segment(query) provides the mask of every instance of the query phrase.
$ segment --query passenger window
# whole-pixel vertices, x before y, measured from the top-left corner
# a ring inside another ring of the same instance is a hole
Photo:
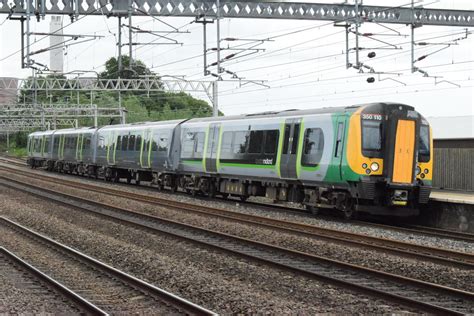
[[[128,149],[129,151],[133,151],[135,146],[135,135],[131,135],[129,136],[128,145]]]
[[[248,132],[246,131],[242,131],[238,132],[234,132],[233,151],[233,153],[245,153],[248,141]]]
[[[168,138],[166,137],[160,137],[159,142],[158,151],[165,152],[168,150]]]
[[[304,139],[303,153],[302,157],[301,162],[303,166],[317,166],[320,162],[322,157],[324,146],[324,138],[323,131],[319,128],[311,128],[305,130]]]
[[[54,137],[53,146],[53,151],[57,151],[59,147],[59,141],[60,141],[59,137]]]
[[[292,140],[292,146],[290,155],[291,154],[295,154],[297,153],[297,149],[299,140],[300,126],[300,124],[299,123],[294,125],[294,130]]]
[[[50,148],[49,149],[50,139],[48,135],[45,139],[44,153],[45,152],[49,152]]]
[[[89,135],[85,137],[84,144],[84,149],[86,150],[90,150],[91,148],[91,136]]]
[[[265,138],[264,153],[267,154],[276,154],[277,150],[278,141],[279,135],[279,131],[277,130],[267,130],[266,133]]]
[[[98,145],[99,149],[104,150],[105,148],[105,141],[104,136],[99,136],[98,143]]]
[[[140,151],[141,149],[142,137],[141,135],[137,135],[136,138],[135,151]]]
[[[230,153],[232,149],[232,139],[233,133],[229,131],[228,132],[224,132],[222,137],[221,150],[222,153]]]
[[[156,152],[157,151],[159,150],[159,146],[160,140],[159,134],[156,132],[153,134],[151,146],[151,150]]]
[[[251,131],[250,134],[248,153],[261,153],[263,148],[263,131]]]
[[[201,132],[197,132],[199,133],[196,133],[194,138],[195,140],[195,153],[199,155],[197,156],[202,156],[202,154],[204,150],[205,137],[205,133]]]
[[[158,149],[158,145],[154,138],[151,141],[151,151],[156,152]]]
[[[122,144],[121,149],[122,151],[126,151],[128,147],[129,136],[127,135],[123,135],[122,138]]]
[[[282,152],[283,154],[287,154],[288,153],[289,141],[291,128],[291,124],[285,124],[284,137],[283,151]]]
[[[121,150],[122,148],[122,136],[118,135],[120,136],[117,136],[116,150]]]
[[[187,132],[184,136],[184,138],[182,144],[182,150],[183,154],[187,157],[192,157],[192,155],[194,148],[194,133],[192,132]]]

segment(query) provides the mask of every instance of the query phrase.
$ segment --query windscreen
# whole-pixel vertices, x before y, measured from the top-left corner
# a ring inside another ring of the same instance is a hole
[[[362,120],[362,149],[364,156],[369,157],[380,157],[382,153],[382,121],[376,120]]]

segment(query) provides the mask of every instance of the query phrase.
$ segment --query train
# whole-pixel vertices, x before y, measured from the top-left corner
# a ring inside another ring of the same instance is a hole
[[[304,110],[287,110],[244,115],[212,117],[70,129],[39,131],[28,135],[28,163],[31,167],[66,173],[72,173],[117,182],[122,180],[138,184],[143,180],[160,190],[182,191],[193,195],[235,197],[243,201],[252,196],[266,197],[275,203],[282,201],[298,203],[314,214],[322,210],[337,211],[349,220],[362,212],[382,216],[408,217],[418,215],[421,206],[428,203],[431,190],[433,168],[432,131],[426,119],[411,106],[397,103],[372,103],[352,106]]]

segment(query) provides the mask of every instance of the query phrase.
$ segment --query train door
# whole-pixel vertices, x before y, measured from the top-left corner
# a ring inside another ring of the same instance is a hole
[[[140,163],[142,168],[150,168],[151,150],[153,149],[151,148],[152,142],[152,133],[150,129],[146,129],[142,134],[142,143],[141,148]]]
[[[281,152],[280,167],[280,172],[281,178],[297,178],[296,166],[297,164],[297,154],[298,144],[300,135],[301,118],[295,119],[286,119],[283,136],[283,147]]]
[[[109,165],[113,165],[115,164],[116,144],[117,143],[115,139],[114,138],[116,133],[114,132],[116,131],[108,131],[106,135],[105,136],[107,140],[107,162]]]
[[[335,180],[342,180],[342,163],[343,149],[345,145],[344,141],[345,137],[344,138],[345,132],[345,116],[338,116],[338,117],[336,121],[336,139],[334,151],[333,156],[333,164],[336,165],[339,171],[336,176],[338,178]]]
[[[213,172],[213,173],[217,172],[217,153],[220,130],[220,123],[212,123],[209,127],[206,152],[205,159],[205,166],[207,172]]]

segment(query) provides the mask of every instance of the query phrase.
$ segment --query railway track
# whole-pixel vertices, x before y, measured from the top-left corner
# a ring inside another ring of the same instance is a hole
[[[474,255],[467,253],[438,248],[429,247],[385,238],[381,238],[360,234],[319,227],[296,222],[279,220],[266,217],[236,212],[218,208],[213,208],[146,195],[93,185],[70,180],[44,176],[35,178],[45,181],[49,181],[53,183],[75,188],[119,197],[169,208],[181,211],[193,213],[206,216],[210,216],[232,221],[248,225],[258,226],[274,230],[278,230],[283,232],[346,245],[353,247],[357,247],[379,251],[405,257],[414,258],[418,260],[434,262],[440,264],[453,266],[464,269],[474,269]],[[31,176],[27,174],[21,172],[16,173]]]
[[[41,263],[37,266],[42,266],[41,270],[58,275],[64,284],[68,284],[71,289],[77,292],[81,292],[86,299],[97,307],[101,313],[142,313],[206,315],[215,315],[214,313],[155,286],[105,264],[87,255],[33,231],[4,217],[0,217],[0,225],[6,234],[7,230],[14,233],[17,241],[33,246],[35,252],[41,252],[41,259],[36,258],[34,254],[29,253],[26,255]],[[45,257],[48,262],[50,266],[44,264]],[[58,263],[62,272],[56,270]]]
[[[8,157],[0,156],[0,162],[2,162],[12,164],[18,166],[26,167],[26,161],[18,158],[12,158]]]
[[[474,293],[451,288],[379,271],[318,256],[308,254],[268,244],[173,221],[98,202],[88,200],[52,190],[37,187],[23,183],[7,183],[3,180],[4,185],[62,204],[74,209],[91,213],[156,233],[168,235],[204,247],[226,252],[236,256],[256,261],[329,283],[377,297],[413,308],[417,311],[455,315],[474,313]]]
[[[390,224],[384,224],[379,222],[367,221],[362,221],[352,220],[353,223],[376,228],[389,229],[400,233],[420,235],[441,238],[446,238],[466,242],[474,242],[474,234],[463,232],[441,229],[418,225]],[[247,205],[267,210],[270,212],[281,212],[294,215],[296,214],[307,215],[309,212],[301,208],[288,207],[288,206],[248,201],[235,200],[242,205]],[[22,159],[0,157],[0,162],[10,163],[22,167],[26,167],[26,162]],[[23,171],[23,174],[39,179],[44,178],[58,179],[55,178]],[[5,168],[12,171],[20,172],[20,170],[0,165],[0,168]],[[220,199],[223,202],[234,202],[234,200]],[[88,179],[92,182],[102,181],[95,179]],[[155,191],[145,186],[144,189],[149,189],[150,192]],[[328,220],[334,220],[334,217],[327,217]],[[118,183],[118,185],[128,185],[124,183]]]
[[[416,225],[396,224],[398,223],[387,224],[371,221],[352,220],[351,222],[369,227],[388,229],[401,233],[422,235],[427,236],[441,238],[447,238],[467,242],[474,242],[474,234],[463,232],[449,230],[430,227],[426,226]],[[272,205],[272,204],[249,201],[242,202],[238,201],[244,205],[248,205],[265,209],[275,212],[282,212],[292,214],[309,214],[306,210],[301,208],[297,208],[280,205]],[[327,216],[325,219],[330,220],[335,220],[334,217]]]
[[[8,277],[10,282],[19,286],[26,288],[27,292],[46,300],[56,299],[59,303],[55,306],[55,310],[46,310],[50,313],[64,313],[71,312],[83,314],[104,315],[108,315],[107,313],[52,278],[42,272],[15,254],[4,247],[0,247],[0,265],[3,276]],[[50,292],[53,290],[54,294]]]

